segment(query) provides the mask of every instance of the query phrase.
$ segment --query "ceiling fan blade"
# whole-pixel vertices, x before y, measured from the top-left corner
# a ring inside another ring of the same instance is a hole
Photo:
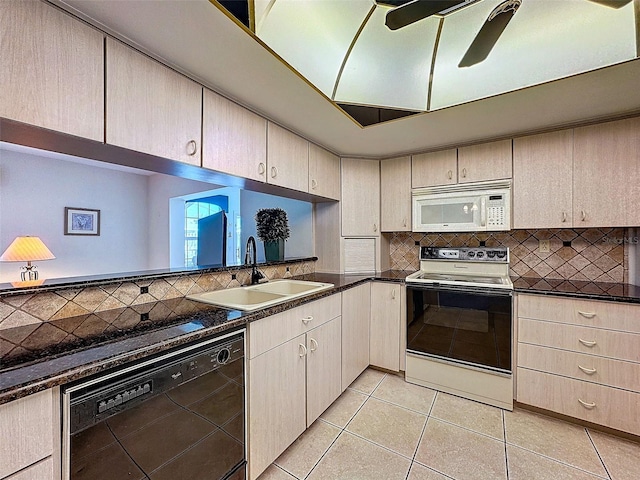
[[[389,11],[386,16],[385,25],[391,30],[395,30],[404,27],[461,3],[461,0],[414,0]]]
[[[521,3],[521,0],[507,0],[494,9],[489,16],[476,36],[458,65],[458,68],[469,67],[479,63],[485,60],[502,34],[508,24],[515,14]]]
[[[606,7],[617,9],[618,9],[626,5],[632,1],[633,0],[587,0]]]

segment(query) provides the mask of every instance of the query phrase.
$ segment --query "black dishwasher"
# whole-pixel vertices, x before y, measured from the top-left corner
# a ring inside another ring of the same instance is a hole
[[[66,386],[63,391],[63,478],[71,480],[245,480],[245,426],[244,331],[207,340],[146,360],[123,366],[87,380]]]

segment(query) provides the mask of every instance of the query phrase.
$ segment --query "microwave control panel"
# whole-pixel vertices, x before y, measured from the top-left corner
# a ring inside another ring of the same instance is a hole
[[[506,225],[506,209],[504,196],[500,194],[489,195],[487,202],[487,225],[490,227],[501,227]]]

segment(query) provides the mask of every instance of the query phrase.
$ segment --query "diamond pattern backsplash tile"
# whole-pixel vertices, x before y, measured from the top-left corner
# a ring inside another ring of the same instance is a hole
[[[157,301],[176,299],[189,294],[238,286],[248,283],[250,278],[250,269],[242,268],[228,271],[196,273],[161,278],[122,282],[82,288],[71,288],[42,293],[13,295],[0,298],[0,330],[27,325],[58,320],[84,314],[93,313],[109,322],[114,321],[105,317],[107,311],[110,315],[119,314],[118,310],[127,307],[142,308]],[[267,266],[259,268],[269,279],[283,278],[311,273],[315,272],[315,261],[309,261]],[[148,293],[140,293],[141,286],[148,286]]]
[[[423,234],[415,233],[397,232],[390,234],[390,259],[391,269],[406,270],[419,270],[418,246],[455,247],[465,246],[474,247],[484,245],[488,247],[502,246],[510,248],[510,268],[512,276],[601,282],[626,283],[628,279],[628,258],[622,239],[630,236],[626,228],[513,230],[508,232]],[[549,240],[549,252],[540,252],[539,244],[540,240]],[[571,243],[565,247],[565,242]]]

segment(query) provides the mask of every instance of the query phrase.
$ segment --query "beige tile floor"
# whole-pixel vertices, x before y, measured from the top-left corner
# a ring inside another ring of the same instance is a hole
[[[640,480],[640,444],[548,417],[519,409],[510,412],[407,383],[400,377],[368,369],[345,391],[339,399],[260,476],[259,480],[503,480]]]

